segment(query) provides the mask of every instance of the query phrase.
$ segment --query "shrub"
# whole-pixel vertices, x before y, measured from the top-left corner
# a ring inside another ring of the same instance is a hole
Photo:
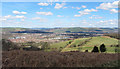
[[[96,47],[95,45],[92,51],[93,52],[99,52],[97,45]]]
[[[0,41],[2,44],[2,50],[5,51],[14,50],[18,50],[19,48],[16,44],[10,41],[10,40],[3,39]]]
[[[88,52],[88,50],[85,50],[85,52]]]
[[[72,46],[75,47],[76,47],[76,45]]]
[[[116,47],[119,47],[119,45],[116,45]]]
[[[104,44],[103,43],[100,47],[100,51],[103,52],[107,51],[106,50],[106,48]]]
[[[71,42],[73,41],[69,41],[69,44],[73,43]]]
[[[42,47],[43,50],[49,47],[51,45],[47,42],[43,42]]]
[[[4,51],[2,53],[2,63],[2,69],[5,69],[11,67],[49,67],[47,68],[52,67],[101,67],[101,65],[108,62],[116,61],[120,58],[118,58],[118,54],[114,54],[100,53],[85,53],[76,51],[68,52],[58,52],[54,51],[50,52],[38,51],[20,51],[14,50],[16,51],[8,51],[10,52]],[[7,68],[3,68],[3,67],[5,67]],[[116,64],[118,64],[117,62]]]

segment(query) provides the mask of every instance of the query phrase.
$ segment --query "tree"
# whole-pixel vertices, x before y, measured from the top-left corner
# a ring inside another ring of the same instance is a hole
[[[73,43],[71,42],[73,41],[69,41],[69,44]]]
[[[76,47],[76,45],[73,45],[73,47]]]
[[[118,52],[118,49],[115,49],[115,52]]]
[[[88,50],[85,50],[85,52],[88,52]]]
[[[47,47],[51,45],[47,42],[44,42],[42,46],[42,50],[43,49],[49,48]]]
[[[95,45],[92,51],[93,52],[99,52],[97,45],[96,47]]]
[[[104,44],[100,45],[100,50],[101,52],[105,52],[106,50],[106,48]]]
[[[0,41],[1,44],[2,42],[2,49],[3,51],[16,50],[20,48],[14,43],[9,40],[3,39]]]

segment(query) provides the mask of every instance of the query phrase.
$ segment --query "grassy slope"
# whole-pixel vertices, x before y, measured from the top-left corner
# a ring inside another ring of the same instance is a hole
[[[71,46],[72,48],[75,44],[77,46],[82,43],[86,41],[84,40],[86,40],[90,38],[78,38],[80,39],[75,39],[73,43],[72,42]]]
[[[86,40],[90,38],[83,38],[75,39],[70,45],[70,47],[65,48],[67,45],[69,41],[62,42],[53,44],[49,47],[52,48],[56,48],[58,51],[60,49],[61,51],[60,47],[63,47],[62,52],[69,51],[77,51],[75,50],[80,51],[85,52],[83,51],[88,50],[90,53],[91,51],[92,50],[94,46],[98,46],[98,47],[102,44],[104,43],[105,44],[107,49],[107,53],[115,53],[115,48],[117,47],[109,47],[112,45],[117,45],[118,44],[118,40],[114,38],[106,37],[92,37],[92,39],[85,44],[81,45],[83,46],[77,46]],[[76,47],[73,46],[76,45]]]
[[[85,46],[96,46],[94,45],[98,46],[104,43],[106,46],[114,45],[118,44],[118,40],[114,38],[106,37],[93,37],[91,41],[84,45]]]
[[[81,49],[79,47],[78,49],[78,45],[83,44],[81,43],[86,42],[84,41],[90,38],[78,38],[80,39],[76,39],[71,43],[69,48],[64,48],[62,51],[62,52],[67,51],[73,51]],[[75,45],[76,47],[74,47]]]
[[[110,45],[117,45],[118,44],[118,40],[114,38],[102,37],[93,37],[92,40],[91,40],[86,44],[81,47],[82,49],[82,51],[88,50],[91,51],[92,50],[94,46],[98,46],[98,47],[102,44],[104,43],[105,44],[107,48],[107,52],[114,52],[114,49],[117,47],[110,47]]]
[[[46,51],[50,51],[55,50],[59,51],[66,46],[68,46],[66,45],[70,42],[68,41],[62,41],[64,42],[55,43],[50,45],[48,50]]]

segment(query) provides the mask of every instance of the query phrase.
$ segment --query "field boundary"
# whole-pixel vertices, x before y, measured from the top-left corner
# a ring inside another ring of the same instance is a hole
[[[75,40],[75,38],[71,43],[61,50],[62,53],[64,49],[70,47],[71,45]]]
[[[79,45],[82,46],[88,42],[92,39],[92,37],[88,39],[87,39],[83,42]],[[69,48],[75,40],[75,38],[71,43],[61,50],[62,53],[65,48]]]

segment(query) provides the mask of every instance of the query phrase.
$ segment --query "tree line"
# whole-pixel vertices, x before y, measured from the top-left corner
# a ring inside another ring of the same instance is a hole
[[[13,43],[12,41],[6,39],[2,39],[3,40],[0,40],[1,45],[2,43],[2,51],[6,51],[15,50],[21,50],[34,51],[45,50],[47,48],[49,47],[47,46],[51,45],[47,42],[42,42],[37,44],[37,43],[30,41],[32,42],[22,43],[24,44],[20,43],[22,44]],[[39,45],[41,46],[38,46]]]

